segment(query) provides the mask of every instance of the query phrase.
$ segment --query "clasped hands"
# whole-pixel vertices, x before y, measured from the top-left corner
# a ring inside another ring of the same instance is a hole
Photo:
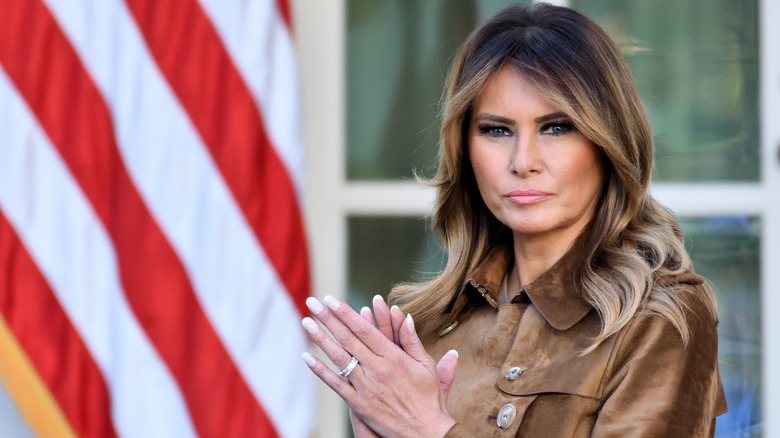
[[[446,399],[453,380],[457,363],[457,353],[453,350],[444,355],[437,365],[425,350],[416,332],[411,314],[405,316],[396,305],[390,310],[380,295],[373,298],[374,313],[366,306],[359,314],[346,304],[330,296],[325,296],[324,304],[312,297],[306,303],[313,315],[326,328],[330,335],[311,318],[304,318],[302,324],[312,340],[339,370],[344,370],[354,356],[359,363],[344,380],[313,355],[304,352],[303,359],[312,371],[348,404],[353,427],[356,438],[381,436],[388,437],[442,437],[455,422],[446,411]]]

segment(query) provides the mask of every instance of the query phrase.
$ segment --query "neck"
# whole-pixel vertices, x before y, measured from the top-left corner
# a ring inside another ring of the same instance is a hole
[[[555,241],[541,237],[528,236],[515,234],[513,239],[515,264],[513,271],[510,276],[510,283],[519,288],[534,281],[557,262],[569,249],[576,237],[569,239],[559,239]]]

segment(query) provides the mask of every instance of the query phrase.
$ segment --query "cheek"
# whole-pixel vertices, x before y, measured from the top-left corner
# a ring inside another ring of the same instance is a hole
[[[596,153],[586,153],[569,162],[570,166],[565,171],[566,175],[565,178],[567,185],[575,188],[575,192],[580,196],[587,199],[597,196],[600,191],[603,181],[604,171],[600,159]]]
[[[487,198],[487,195],[495,189],[496,180],[500,172],[496,167],[495,160],[492,160],[483,153],[471,156],[471,168],[479,190],[483,198]],[[489,203],[488,199],[484,200]]]

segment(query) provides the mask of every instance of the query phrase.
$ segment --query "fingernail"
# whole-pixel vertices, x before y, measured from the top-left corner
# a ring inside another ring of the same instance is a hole
[[[319,328],[317,324],[311,318],[307,317],[305,317],[302,321],[302,325],[306,331],[310,334],[314,335],[315,334],[319,331]]]
[[[324,297],[325,306],[326,305],[333,311],[339,310],[338,309],[340,305],[338,301],[336,299],[329,295],[328,295]]]
[[[446,354],[453,355],[457,358],[459,357],[458,351],[454,349],[450,349]]]
[[[410,334],[414,335],[415,333],[414,322],[411,314],[410,312],[407,316],[406,320],[408,331],[409,329]]]
[[[372,302],[377,302],[379,301],[384,302],[384,298],[380,295],[378,294],[373,297]]]
[[[395,310],[400,310],[398,306],[397,305],[393,305],[390,310],[391,310],[391,312]]]
[[[316,315],[320,313],[323,309],[323,305],[320,301],[313,297],[309,297],[306,301],[306,304],[309,309],[312,313]]]
[[[370,315],[371,311],[370,308],[366,306],[363,306],[360,312],[362,314],[369,313]]]
[[[313,356],[309,353],[307,352],[302,353],[302,358],[307,365],[311,368],[313,368],[316,364],[316,363]]]

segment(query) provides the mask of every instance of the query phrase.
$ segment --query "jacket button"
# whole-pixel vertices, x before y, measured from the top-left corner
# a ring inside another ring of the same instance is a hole
[[[458,325],[458,322],[459,321],[455,320],[448,323],[440,329],[437,333],[438,337],[442,337],[451,331]]]
[[[516,378],[522,374],[523,370],[519,367],[514,366],[508,369],[505,375],[506,378],[511,381],[516,379]]]
[[[497,418],[497,424],[499,428],[506,429],[512,424],[516,417],[517,412],[515,406],[508,403],[503,406],[499,411]]]

